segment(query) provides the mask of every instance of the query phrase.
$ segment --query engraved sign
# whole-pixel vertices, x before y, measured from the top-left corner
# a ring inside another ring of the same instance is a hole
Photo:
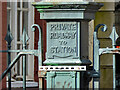
[[[78,41],[79,37],[79,23],[77,22],[48,22],[47,25],[47,52],[46,56],[47,54],[47,59],[63,58],[73,58],[71,59],[78,57],[78,51],[79,53],[78,49],[79,45],[78,46],[79,40]]]

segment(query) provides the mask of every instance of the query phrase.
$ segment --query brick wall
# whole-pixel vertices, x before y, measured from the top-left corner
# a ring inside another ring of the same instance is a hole
[[[5,2],[0,2],[0,50],[6,50],[6,41],[4,39],[6,35],[7,27],[7,3]],[[2,73],[6,68],[6,57],[7,59],[6,53],[0,53],[0,76]],[[2,81],[1,83],[0,81],[0,90],[4,88],[6,88],[6,79],[5,77]]]
[[[46,45],[46,21],[44,20],[40,20],[40,16],[39,12],[35,9],[35,24],[37,24],[41,27],[42,33],[42,54],[43,62],[45,59]],[[38,59],[39,58],[35,57],[34,66],[34,80],[37,81],[38,81]],[[35,38],[34,43],[35,41],[34,45],[34,49],[38,49],[38,42],[39,36],[39,32],[37,29],[35,32]]]

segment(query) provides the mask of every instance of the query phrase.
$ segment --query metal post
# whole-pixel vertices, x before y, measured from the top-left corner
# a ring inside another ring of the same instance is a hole
[[[11,69],[8,74],[8,81],[9,83],[8,84],[9,90],[11,90]],[[7,55],[8,62],[8,66],[11,62],[11,54],[12,53],[8,52],[8,57]],[[12,49],[11,48],[11,45],[9,43],[8,45],[8,50]]]
[[[23,56],[23,90],[26,90],[26,56]],[[23,33],[23,50],[25,50],[26,46],[24,34],[25,30],[24,28]]]
[[[26,56],[27,55],[23,56],[23,90],[26,90]],[[29,39],[28,35],[27,34],[25,27],[23,30],[23,35],[21,39],[21,40],[23,43],[23,50],[27,49],[26,48],[27,42]]]
[[[104,27],[100,28],[102,29],[100,30],[105,32],[107,28],[108,27],[104,24],[98,24],[95,29],[94,33],[94,37],[93,41],[94,39],[93,46],[93,50],[94,48],[93,53],[94,57],[93,58],[93,65],[95,70],[98,74],[97,77],[97,78],[93,78],[93,89],[99,88],[100,86],[100,79],[98,78],[99,77],[98,75],[99,75],[100,75],[100,66],[99,53],[99,40],[97,39],[97,35],[98,29],[102,26]]]
[[[116,25],[113,25],[113,29],[110,36],[109,37],[111,38],[112,42],[113,50],[115,47],[117,38],[119,37],[116,31],[115,26]],[[116,74],[116,68],[115,70],[116,63],[115,58],[115,54],[113,54],[113,89],[117,88],[116,87],[116,76],[115,78]]]
[[[7,47],[9,51],[11,48],[11,43],[13,39],[13,37],[10,31],[10,26],[8,24],[8,29],[7,34],[5,38],[5,39],[7,42]],[[8,74],[8,86],[9,90],[11,90],[11,69]],[[11,54],[12,53],[8,52],[7,59],[7,65],[9,66],[11,62]]]
[[[39,31],[39,35],[38,48],[38,57],[39,65],[37,66],[42,66],[42,51],[41,47],[42,49],[41,44],[42,46],[41,41],[41,30],[39,26],[40,25],[34,24],[31,26],[32,31],[35,31],[35,27],[37,27]],[[39,88],[43,88],[43,82],[42,84],[43,80],[41,77],[39,80]]]

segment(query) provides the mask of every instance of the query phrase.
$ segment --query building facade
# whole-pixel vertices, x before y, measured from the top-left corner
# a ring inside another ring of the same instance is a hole
[[[2,13],[0,14],[1,22],[2,23],[1,26],[0,31],[3,33],[0,33],[2,37],[0,40],[2,44],[0,44],[0,50],[4,50],[7,49],[6,42],[5,44],[4,38],[6,34],[7,30],[6,26],[9,24],[11,28],[11,32],[13,33],[14,39],[12,42],[12,48],[10,49],[22,49],[22,45],[20,39],[22,35],[23,29],[24,25],[30,38],[30,39],[27,44],[28,46],[27,50],[28,49],[37,49],[38,45],[37,45],[39,34],[37,30],[34,35],[33,31],[32,33],[30,28],[33,23],[37,24],[41,27],[42,31],[42,40],[43,44],[42,45],[43,61],[45,60],[46,46],[46,21],[44,20],[40,20],[40,16],[37,10],[32,7],[31,3],[25,2],[11,2],[4,3],[6,2],[0,2],[1,9],[0,9]],[[89,54],[88,58],[92,61],[93,61],[93,35],[94,29],[97,24],[106,24],[108,27],[107,31],[103,33],[102,31],[98,31],[98,38],[100,41],[100,46],[101,48],[108,47],[112,47],[112,42],[109,37],[110,34],[112,30],[113,25],[115,24],[118,34],[120,33],[119,22],[120,22],[119,18],[120,14],[119,9],[119,2],[101,2],[104,3],[104,6],[96,13],[95,20],[90,22],[89,27],[90,27],[89,38]],[[100,88],[112,88],[113,86],[113,64],[112,55],[111,55],[105,54],[107,55],[101,55],[100,58],[100,70],[101,74],[100,79]],[[27,80],[30,81],[37,81],[38,83],[38,61],[37,57],[28,56],[27,59]],[[23,72],[22,65],[22,57],[21,60],[16,64],[12,70],[12,77],[14,82],[17,81],[21,80],[22,82],[22,74],[23,76],[22,70]],[[0,72],[2,72],[5,70],[6,66],[6,54],[4,53],[0,53],[0,67],[2,67],[2,69]],[[119,77],[119,56],[120,55],[116,54],[116,72],[118,79]],[[4,88],[6,87],[6,83],[5,78],[2,82],[2,88]],[[15,57],[17,53],[13,53],[15,54],[12,54],[12,58],[11,60]],[[118,39],[117,43],[119,47],[119,40]],[[120,87],[118,83],[116,87]],[[90,86],[91,88],[92,86],[92,82]]]

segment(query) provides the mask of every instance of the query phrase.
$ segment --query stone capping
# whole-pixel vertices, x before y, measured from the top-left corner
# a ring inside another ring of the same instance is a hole
[[[102,3],[90,2],[35,2],[31,4],[37,9],[37,11],[41,12],[40,13],[40,19],[46,19],[46,20],[50,19],[54,20],[52,19],[75,19],[73,20],[78,19],[83,19],[90,20],[95,18],[95,12],[97,12],[103,5]]]
[[[35,2],[31,4],[34,6],[36,7],[34,8],[41,9],[59,9],[57,8],[62,9],[88,9],[86,8],[91,9],[96,9],[97,10],[103,6],[103,4],[102,3],[90,2]]]

